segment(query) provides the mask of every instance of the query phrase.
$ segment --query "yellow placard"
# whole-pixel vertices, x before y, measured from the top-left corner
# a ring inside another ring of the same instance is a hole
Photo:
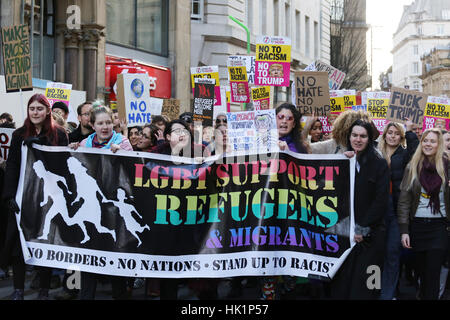
[[[434,117],[450,119],[450,105],[441,104],[435,103],[427,103],[425,111],[425,116],[430,117]]]
[[[344,101],[344,97],[330,97],[330,103],[331,113],[341,113],[345,110]]]
[[[192,88],[196,87],[195,86],[195,78],[202,78],[213,79],[216,81],[215,85],[216,87],[220,87],[220,80],[218,71],[213,73],[206,73],[192,74],[191,77]]]
[[[247,70],[245,66],[239,66],[237,67],[228,67],[229,77],[229,81],[232,82],[248,82],[247,74]]]
[[[385,119],[387,115],[387,111],[389,106],[390,100],[391,99],[367,99],[367,110],[371,115],[373,118],[380,119]]]
[[[260,87],[252,88],[252,97],[253,101],[256,101],[270,98],[270,86],[263,86],[265,87]]]
[[[256,53],[256,61],[264,61],[271,62],[275,61],[280,62],[291,62],[291,45],[284,45],[262,44],[257,44]]]

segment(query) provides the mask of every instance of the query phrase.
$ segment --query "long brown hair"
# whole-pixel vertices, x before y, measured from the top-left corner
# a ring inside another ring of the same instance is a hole
[[[398,148],[399,147],[403,147],[401,148],[406,149],[406,140],[405,131],[402,125],[396,122],[389,122],[384,129],[382,137],[378,145],[378,148],[387,162],[388,162],[389,167],[390,166],[392,154],[389,154],[387,145],[386,140],[386,136],[388,131],[391,127],[395,127],[400,133],[400,140]]]
[[[25,130],[23,138],[25,139],[29,137],[37,136],[37,131],[35,125],[31,121],[29,115],[29,107],[33,102],[37,102],[45,106],[48,112],[43,122],[41,132],[47,137],[49,142],[53,144],[57,144],[58,135],[57,134],[57,130],[60,126],[57,125],[53,119],[50,104],[45,95],[41,94],[34,94],[29,100],[27,106],[27,117],[24,122],[23,126]]]

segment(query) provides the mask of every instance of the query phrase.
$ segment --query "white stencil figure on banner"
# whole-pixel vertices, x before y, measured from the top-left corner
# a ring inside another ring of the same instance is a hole
[[[143,217],[141,216],[133,205],[126,203],[125,204],[126,196],[124,189],[119,188],[117,192],[118,201],[112,201],[114,200],[108,201],[112,203],[117,207],[120,215],[124,220],[126,228],[138,241],[138,248],[142,244],[141,240],[137,233],[142,233],[146,230],[150,230],[150,227],[148,225],[142,226],[135,220],[132,214],[133,212],[143,221]]]
[[[101,225],[101,206],[97,198],[92,196],[98,193],[102,199],[102,203],[105,203],[105,199],[107,200],[98,186],[96,180],[89,175],[86,168],[75,158],[71,157],[67,162],[70,173],[74,175],[77,187],[77,198],[72,203],[72,205],[77,202],[84,200],[81,206],[74,215],[73,218],[82,229],[84,234],[84,238],[80,244],[86,243],[90,238],[86,229],[85,224],[86,222],[93,223],[99,233],[109,233],[116,242],[116,235],[114,230],[111,230]]]
[[[53,203],[52,205],[45,215],[45,221],[42,234],[37,240],[48,240],[51,223],[54,217],[60,214],[63,219],[68,226],[71,226],[75,224],[70,217],[67,206],[61,205],[67,202],[64,196],[63,190],[59,187],[58,182],[60,182],[68,189],[66,181],[63,177],[57,175],[46,170],[42,161],[38,161],[33,164],[33,168],[36,174],[39,178],[44,180],[43,189],[43,200],[40,204],[41,208],[48,204],[49,200],[52,199]],[[56,207],[59,203],[60,207]]]

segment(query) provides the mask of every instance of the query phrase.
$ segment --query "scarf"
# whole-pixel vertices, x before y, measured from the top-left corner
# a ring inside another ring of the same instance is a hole
[[[423,162],[422,171],[421,169],[419,180],[422,186],[425,190],[430,198],[428,207],[431,208],[431,212],[434,214],[440,214],[440,201],[439,196],[442,184],[442,180],[437,171],[435,164],[431,163],[426,157]]]
[[[116,133],[114,130],[112,136],[108,141],[101,143],[98,142],[97,135],[96,133],[91,134],[87,139],[86,143],[86,147],[90,148],[94,147],[92,148],[110,149],[112,144],[115,144],[120,145],[123,139],[123,137],[120,133]]]

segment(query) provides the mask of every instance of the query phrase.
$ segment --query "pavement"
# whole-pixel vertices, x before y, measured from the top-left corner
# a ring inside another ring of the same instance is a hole
[[[242,290],[240,294],[234,297],[228,297],[231,290],[231,278],[226,279],[221,279],[218,286],[218,300],[260,300],[260,290],[255,278],[242,280]],[[416,290],[414,284],[403,277],[400,280],[397,300],[416,300]],[[9,300],[13,291],[13,284],[11,274],[3,279],[0,271],[0,300]],[[198,300],[199,299],[187,281],[182,280],[178,290],[178,300]],[[110,282],[105,281],[99,281],[96,294],[96,300],[112,300],[112,294]],[[32,280],[35,274],[31,271],[27,271],[24,296],[25,300],[36,300],[38,295],[38,290],[32,288]],[[308,284],[299,284],[294,294],[286,298],[292,300],[312,300]],[[159,300],[159,297],[151,297],[145,294],[145,285],[132,290],[130,300]],[[56,300],[55,297],[63,292],[62,286],[56,282],[62,282],[63,276],[63,272],[59,270],[59,275],[55,275],[53,280],[57,280],[58,276],[60,281],[53,281],[55,287],[49,291],[50,300]],[[450,286],[445,291],[441,300],[450,300]],[[324,294],[317,299],[324,300],[329,300]]]

